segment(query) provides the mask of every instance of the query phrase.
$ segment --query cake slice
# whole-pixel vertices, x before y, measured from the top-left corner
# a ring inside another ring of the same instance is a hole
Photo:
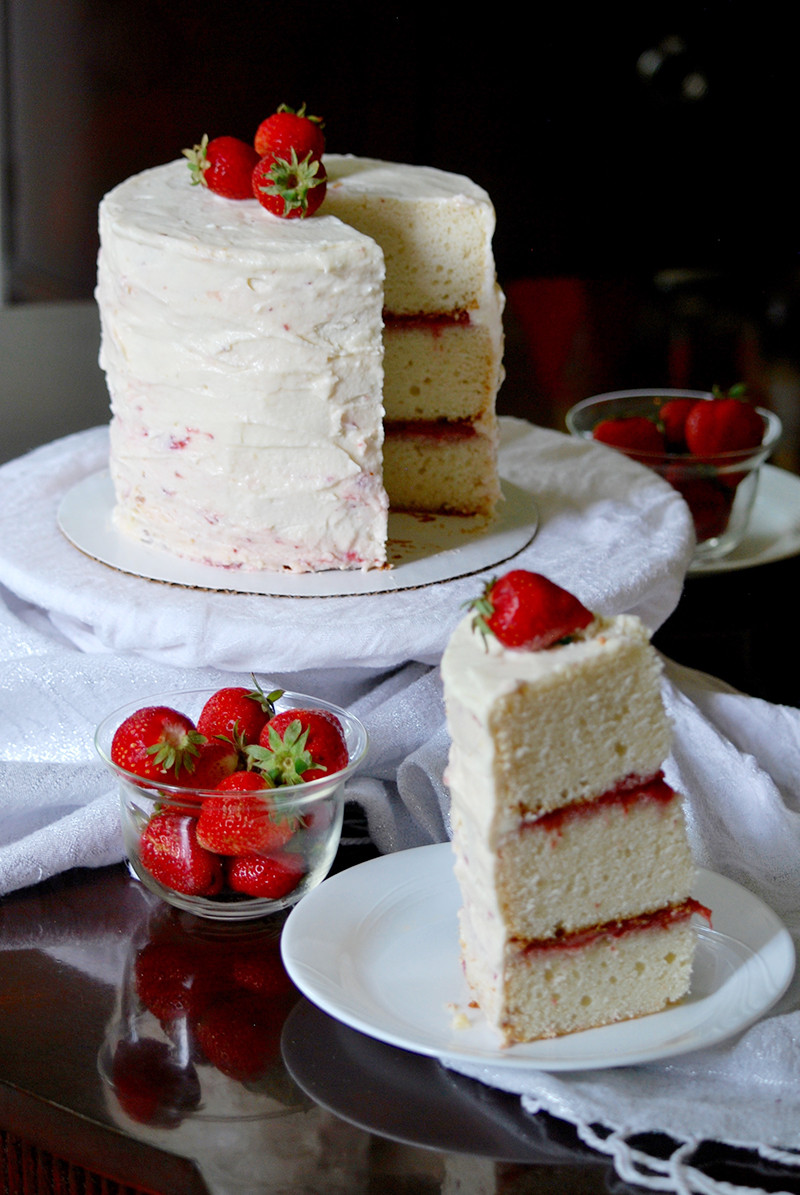
[[[455,871],[461,892],[460,934],[464,970],[481,1008],[506,1043],[550,1037],[657,1011],[682,997],[689,987],[695,938],[691,917],[700,910],[689,894],[694,874],[680,797],[664,782],[661,767],[670,747],[670,729],[660,694],[660,665],[643,624],[635,616],[595,617],[574,598],[538,575],[516,570],[488,588],[477,609],[458,625],[443,655],[442,672],[451,745],[446,778],[450,792]],[[517,637],[515,628],[526,606],[536,606],[532,629]]]

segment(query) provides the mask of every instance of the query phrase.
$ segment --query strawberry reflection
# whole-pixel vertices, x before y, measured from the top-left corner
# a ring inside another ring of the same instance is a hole
[[[282,1065],[280,1041],[284,1021],[299,996],[283,966],[279,946],[283,917],[266,919],[256,926],[207,923],[159,903],[151,918],[146,939],[132,948],[117,1018],[109,1030],[99,1064],[123,1112],[138,1124],[175,1129],[187,1116],[276,1115],[299,1107],[304,1101]]]

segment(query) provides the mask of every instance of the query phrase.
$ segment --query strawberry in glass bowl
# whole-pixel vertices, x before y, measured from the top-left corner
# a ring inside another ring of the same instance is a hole
[[[292,905],[327,875],[339,846],[346,782],[364,760],[369,740],[362,722],[344,709],[307,695],[276,690],[267,694],[255,681],[253,686],[163,693],[123,706],[101,722],[95,734],[95,749],[118,781],[125,848],[130,867],[146,887],[172,905],[201,917],[228,921],[258,918]]]
[[[570,408],[565,419],[571,435],[607,445],[659,473],[685,500],[691,513],[697,541],[694,562],[698,565],[723,558],[741,543],[748,526],[756,493],[760,468],[777,446],[783,429],[775,413],[752,404],[738,385],[727,392],[666,389],[620,390],[589,398]]]

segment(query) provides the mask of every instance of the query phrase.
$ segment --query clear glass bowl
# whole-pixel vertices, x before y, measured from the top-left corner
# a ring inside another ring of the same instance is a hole
[[[757,407],[764,426],[762,442],[757,448],[714,455],[701,458],[685,453],[630,451],[615,449],[651,468],[671,484],[685,499],[692,515],[697,543],[694,560],[698,563],[720,559],[730,553],[742,540],[747,530],[756,494],[760,467],[775,449],[782,433],[781,422],[773,412]],[[569,432],[578,438],[592,440],[594,427],[604,420],[635,416],[657,418],[662,407],[673,399],[686,398],[711,401],[713,397],[709,392],[674,389],[643,389],[610,392],[589,398],[575,405],[567,412],[566,421]]]
[[[363,761],[368,747],[367,731],[359,719],[340,707],[304,694],[286,692],[275,703],[276,711],[297,708],[316,708],[335,714],[343,727],[349,755],[349,765],[340,771],[298,785],[282,786],[264,792],[271,822],[292,828],[288,838],[265,857],[297,876],[290,890],[274,898],[248,895],[231,889],[224,878],[233,856],[215,856],[207,862],[222,886],[210,896],[180,890],[180,879],[174,887],[155,877],[142,862],[142,836],[154,815],[168,812],[181,822],[180,833],[190,840],[204,801],[219,802],[235,794],[146,780],[117,766],[111,759],[111,746],[116,729],[129,715],[146,706],[164,705],[179,711],[195,721],[206,701],[215,690],[162,692],[127,704],[103,719],[95,733],[95,745],[99,756],[118,780],[124,844],[130,867],[146,887],[173,906],[206,919],[236,921],[261,917],[291,906],[328,874],[338,848],[342,822],[345,784]]]

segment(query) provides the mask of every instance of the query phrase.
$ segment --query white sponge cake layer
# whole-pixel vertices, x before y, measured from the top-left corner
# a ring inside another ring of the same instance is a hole
[[[481,944],[473,940],[467,919],[461,916],[462,952],[468,981],[480,995],[481,1006],[490,1021],[496,1025],[506,1044],[557,1036],[656,1012],[681,999],[689,987],[696,934],[690,922],[691,907],[676,921],[641,922],[625,932],[601,935],[580,945],[537,950],[518,942],[508,942],[499,958],[488,959]]]
[[[487,329],[470,323],[425,321],[404,322],[388,321],[384,331],[384,406],[387,421],[440,419],[450,421],[480,418],[493,411],[499,382],[497,356]]]
[[[437,169],[327,153],[324,160],[328,177],[327,193],[322,210],[334,215],[379,243],[386,259],[385,310],[394,315],[454,315],[484,307],[489,311],[499,303],[491,244],[495,226],[495,213],[488,193],[465,176]]]
[[[457,877],[465,882],[467,890],[494,894],[472,910],[477,933],[484,918],[500,919],[511,937],[537,939],[571,932],[605,922],[625,919],[682,901],[689,890],[695,871],[687,840],[681,798],[658,781],[649,787],[570,807],[521,826],[503,840],[496,853],[488,852],[469,822],[456,813],[453,826]]]
[[[438,511],[458,515],[473,515],[490,519],[501,494],[495,467],[497,433],[495,416],[487,416],[476,425],[468,425],[462,433],[457,427],[417,425],[397,434],[391,424],[387,425],[384,446],[384,483],[394,510]]]

